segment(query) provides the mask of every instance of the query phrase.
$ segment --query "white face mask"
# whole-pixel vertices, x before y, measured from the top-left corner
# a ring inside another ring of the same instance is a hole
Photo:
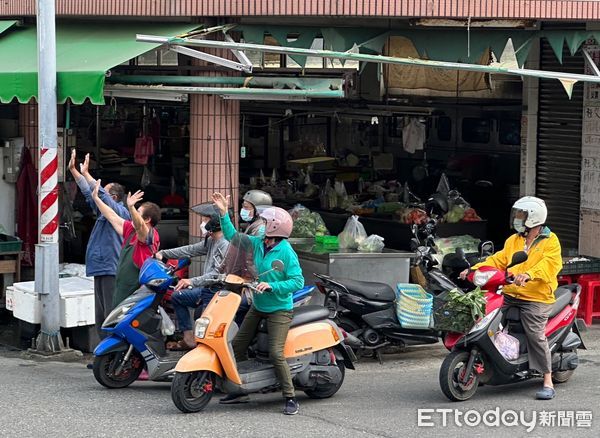
[[[514,219],[513,220],[513,227],[518,233],[522,233],[526,231],[526,228],[522,219],[518,219],[516,218]]]
[[[207,232],[206,227],[207,222],[202,222],[200,226],[201,233],[201,237],[202,236],[206,235]]]

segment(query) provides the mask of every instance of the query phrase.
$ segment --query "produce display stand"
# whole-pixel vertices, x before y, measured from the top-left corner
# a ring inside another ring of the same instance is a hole
[[[316,280],[315,273],[329,275],[335,278],[342,278],[360,281],[378,282],[387,284],[395,290],[398,283],[409,283],[410,260],[414,253],[386,249],[381,253],[359,252],[355,250],[326,248],[315,244],[315,239],[289,239],[298,256],[305,280],[305,285],[314,285]]]
[[[386,248],[406,251],[410,250],[410,240],[412,237],[411,226],[392,219],[369,216],[364,216],[359,219],[368,235],[376,234],[384,238]],[[481,240],[486,240],[487,236],[487,220],[471,222],[445,223],[438,224],[436,232],[437,237],[449,237],[461,235],[470,235]],[[350,215],[349,213],[338,213],[320,210],[316,210],[322,217],[329,231],[333,235],[337,235],[342,231]]]

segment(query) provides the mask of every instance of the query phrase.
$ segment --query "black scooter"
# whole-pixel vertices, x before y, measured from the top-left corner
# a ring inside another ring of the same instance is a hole
[[[338,326],[347,333],[346,343],[354,350],[358,357],[370,352],[382,362],[382,351],[387,347],[394,346],[403,348],[410,345],[432,344],[438,342],[441,333],[432,329],[409,329],[401,327],[396,315],[395,304],[396,295],[394,291],[389,285],[382,283],[358,281],[339,278],[334,279],[326,275],[320,274],[314,274],[321,281],[316,283],[318,288],[325,296],[325,306],[331,310],[331,316]]]

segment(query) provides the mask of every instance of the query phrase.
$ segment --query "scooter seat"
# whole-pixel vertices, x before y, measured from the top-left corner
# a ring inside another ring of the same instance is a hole
[[[293,309],[293,317],[290,326],[292,328],[312,322],[321,320],[328,319],[330,315],[330,311],[326,307],[315,305],[307,305],[299,307]],[[267,320],[264,319],[260,321],[258,332],[267,333]]]
[[[354,295],[358,295],[370,300],[386,302],[391,302],[395,300],[396,296],[394,290],[388,285],[384,283],[359,281],[347,279],[336,278],[335,281],[345,287],[348,291],[350,293]]]
[[[570,303],[572,295],[572,291],[566,287],[559,287],[555,292],[555,303],[552,304],[551,310],[549,314],[549,319],[555,316],[559,313]],[[520,320],[520,310],[516,307],[509,307],[506,312],[504,318],[506,321],[519,322]],[[519,324],[515,326],[518,332],[522,332],[522,328]]]
[[[329,318],[330,313],[329,309],[322,306],[314,305],[308,305],[300,307],[294,309],[293,318],[291,322],[290,327],[291,328],[302,325],[312,322],[327,319]]]
[[[555,292],[555,297],[556,301],[552,306],[549,316],[550,319],[555,316],[559,313],[570,303],[572,295],[571,290],[565,287],[559,287]]]

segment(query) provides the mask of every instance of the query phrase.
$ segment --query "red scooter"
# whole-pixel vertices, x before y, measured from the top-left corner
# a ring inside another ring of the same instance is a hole
[[[443,342],[450,352],[443,362],[439,374],[440,385],[443,393],[452,401],[464,401],[472,397],[480,384],[503,385],[535,377],[541,377],[540,373],[529,370],[526,337],[520,321],[520,313],[518,308],[511,307],[502,312],[501,308],[503,303],[502,286],[509,284],[513,281],[508,269],[527,260],[527,255],[524,251],[515,254],[506,272],[492,267],[483,267],[469,274],[468,279],[476,285],[486,289],[486,316],[477,322],[467,334],[448,333]],[[546,334],[552,357],[552,375],[554,383],[564,383],[571,377],[579,362],[577,353],[577,349],[585,349],[576,321],[576,314],[580,299],[581,287],[576,284],[559,287],[555,292],[556,301],[553,305],[546,328]],[[495,335],[506,327],[511,335],[519,340],[519,357],[515,360],[507,360],[500,352],[494,343]]]

